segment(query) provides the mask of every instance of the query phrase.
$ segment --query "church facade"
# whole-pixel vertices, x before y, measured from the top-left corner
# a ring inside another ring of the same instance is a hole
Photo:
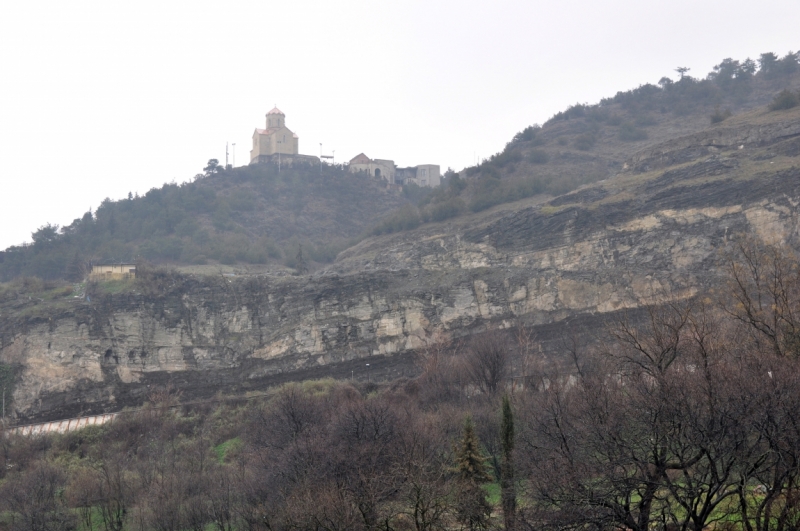
[[[285,114],[276,107],[266,113],[266,129],[255,129],[253,136],[253,144],[250,156],[250,163],[268,162],[277,154],[295,156],[299,155],[299,137],[285,126]]]

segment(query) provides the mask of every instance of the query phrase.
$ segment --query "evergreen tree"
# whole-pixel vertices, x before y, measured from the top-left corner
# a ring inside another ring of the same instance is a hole
[[[301,275],[308,273],[308,268],[307,263],[302,251],[302,245],[299,245],[298,252],[296,256],[296,274]]]
[[[83,280],[86,275],[86,268],[84,263],[81,259],[77,249],[73,255],[72,259],[68,262],[65,273],[65,279],[74,282],[79,282]]]
[[[463,438],[455,450],[456,470],[459,479],[456,495],[456,511],[458,518],[469,530],[486,529],[488,525],[488,519],[492,510],[491,505],[487,502],[484,490],[481,488],[481,484],[491,481],[487,471],[486,461],[480,451],[479,443],[475,434],[472,418],[468,416],[465,420]]]
[[[461,443],[456,449],[456,468],[460,479],[473,483],[479,484],[491,481],[491,479],[487,472],[486,460],[480,451],[478,439],[474,431],[474,425],[471,416],[467,416],[464,425],[464,431]]]
[[[502,456],[500,485],[501,489],[501,500],[504,519],[505,529],[510,530],[515,528],[516,511],[516,499],[515,476],[513,464],[514,437],[515,433],[513,414],[508,396],[503,396],[501,427],[501,434]]]

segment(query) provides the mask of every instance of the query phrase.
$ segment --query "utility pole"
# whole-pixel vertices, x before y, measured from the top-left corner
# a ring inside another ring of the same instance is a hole
[[[236,143],[234,143],[232,144],[233,150],[233,167],[235,167],[235,149]]]
[[[322,172],[322,143],[320,143],[320,176]]]
[[[226,143],[226,154],[225,165],[225,169],[228,169],[228,161],[229,145],[227,141]]]

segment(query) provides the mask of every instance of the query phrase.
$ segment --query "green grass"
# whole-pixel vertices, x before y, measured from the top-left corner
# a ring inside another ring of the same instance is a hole
[[[337,381],[332,378],[321,378],[323,379],[307,380],[300,383],[302,390],[312,396],[326,396],[336,387]]]
[[[116,294],[133,291],[135,283],[135,279],[117,279],[119,280],[98,281],[97,287],[100,292],[106,294]]]
[[[229,454],[235,451],[242,446],[243,443],[239,437],[235,437],[217,445],[213,449],[216,455],[219,462],[223,464]]]
[[[70,296],[73,294],[73,287],[70,285],[66,285],[42,292],[41,294],[38,294],[39,298],[46,300],[53,300]]]
[[[500,486],[498,482],[493,482],[482,485],[482,487],[486,493],[488,502],[494,506],[499,506],[501,499],[501,491]]]

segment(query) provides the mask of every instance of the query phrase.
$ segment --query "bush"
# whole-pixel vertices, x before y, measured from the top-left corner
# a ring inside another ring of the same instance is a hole
[[[462,199],[457,196],[442,203],[437,204],[432,207],[430,211],[430,219],[433,221],[441,221],[458,216],[466,210],[466,205]]]
[[[512,142],[516,143],[521,142],[528,142],[532,141],[536,138],[537,134],[541,128],[539,125],[534,125],[526,128],[522,131],[516,134],[513,139]]]
[[[549,160],[549,156],[545,150],[539,149],[535,149],[530,152],[528,156],[528,160],[532,163],[537,164],[546,164]]]
[[[575,148],[584,151],[588,151],[594,146],[596,142],[596,138],[595,134],[591,133],[583,133],[576,138],[574,142]]]
[[[769,110],[771,111],[786,110],[794,107],[800,104],[800,93],[795,93],[785,89],[778,94],[777,94],[773,100],[769,105]]]
[[[413,205],[406,205],[391,213],[375,227],[370,232],[371,235],[376,235],[387,234],[401,231],[414,229],[420,225],[421,219],[418,211]]]
[[[647,132],[634,126],[633,124],[629,123],[624,123],[620,128],[619,132],[619,136],[620,140],[627,141],[637,141],[644,140],[648,138]]]
[[[652,126],[657,124],[657,120],[653,116],[649,114],[644,114],[636,117],[635,122],[636,126],[643,127]]]
[[[504,151],[498,154],[494,155],[489,159],[489,163],[499,168],[504,168],[509,165],[516,163],[522,160],[522,154],[517,150],[512,150],[509,144]]]
[[[710,117],[711,124],[715,124],[720,123],[732,116],[732,112],[728,109],[722,111],[717,107],[714,112]]]

